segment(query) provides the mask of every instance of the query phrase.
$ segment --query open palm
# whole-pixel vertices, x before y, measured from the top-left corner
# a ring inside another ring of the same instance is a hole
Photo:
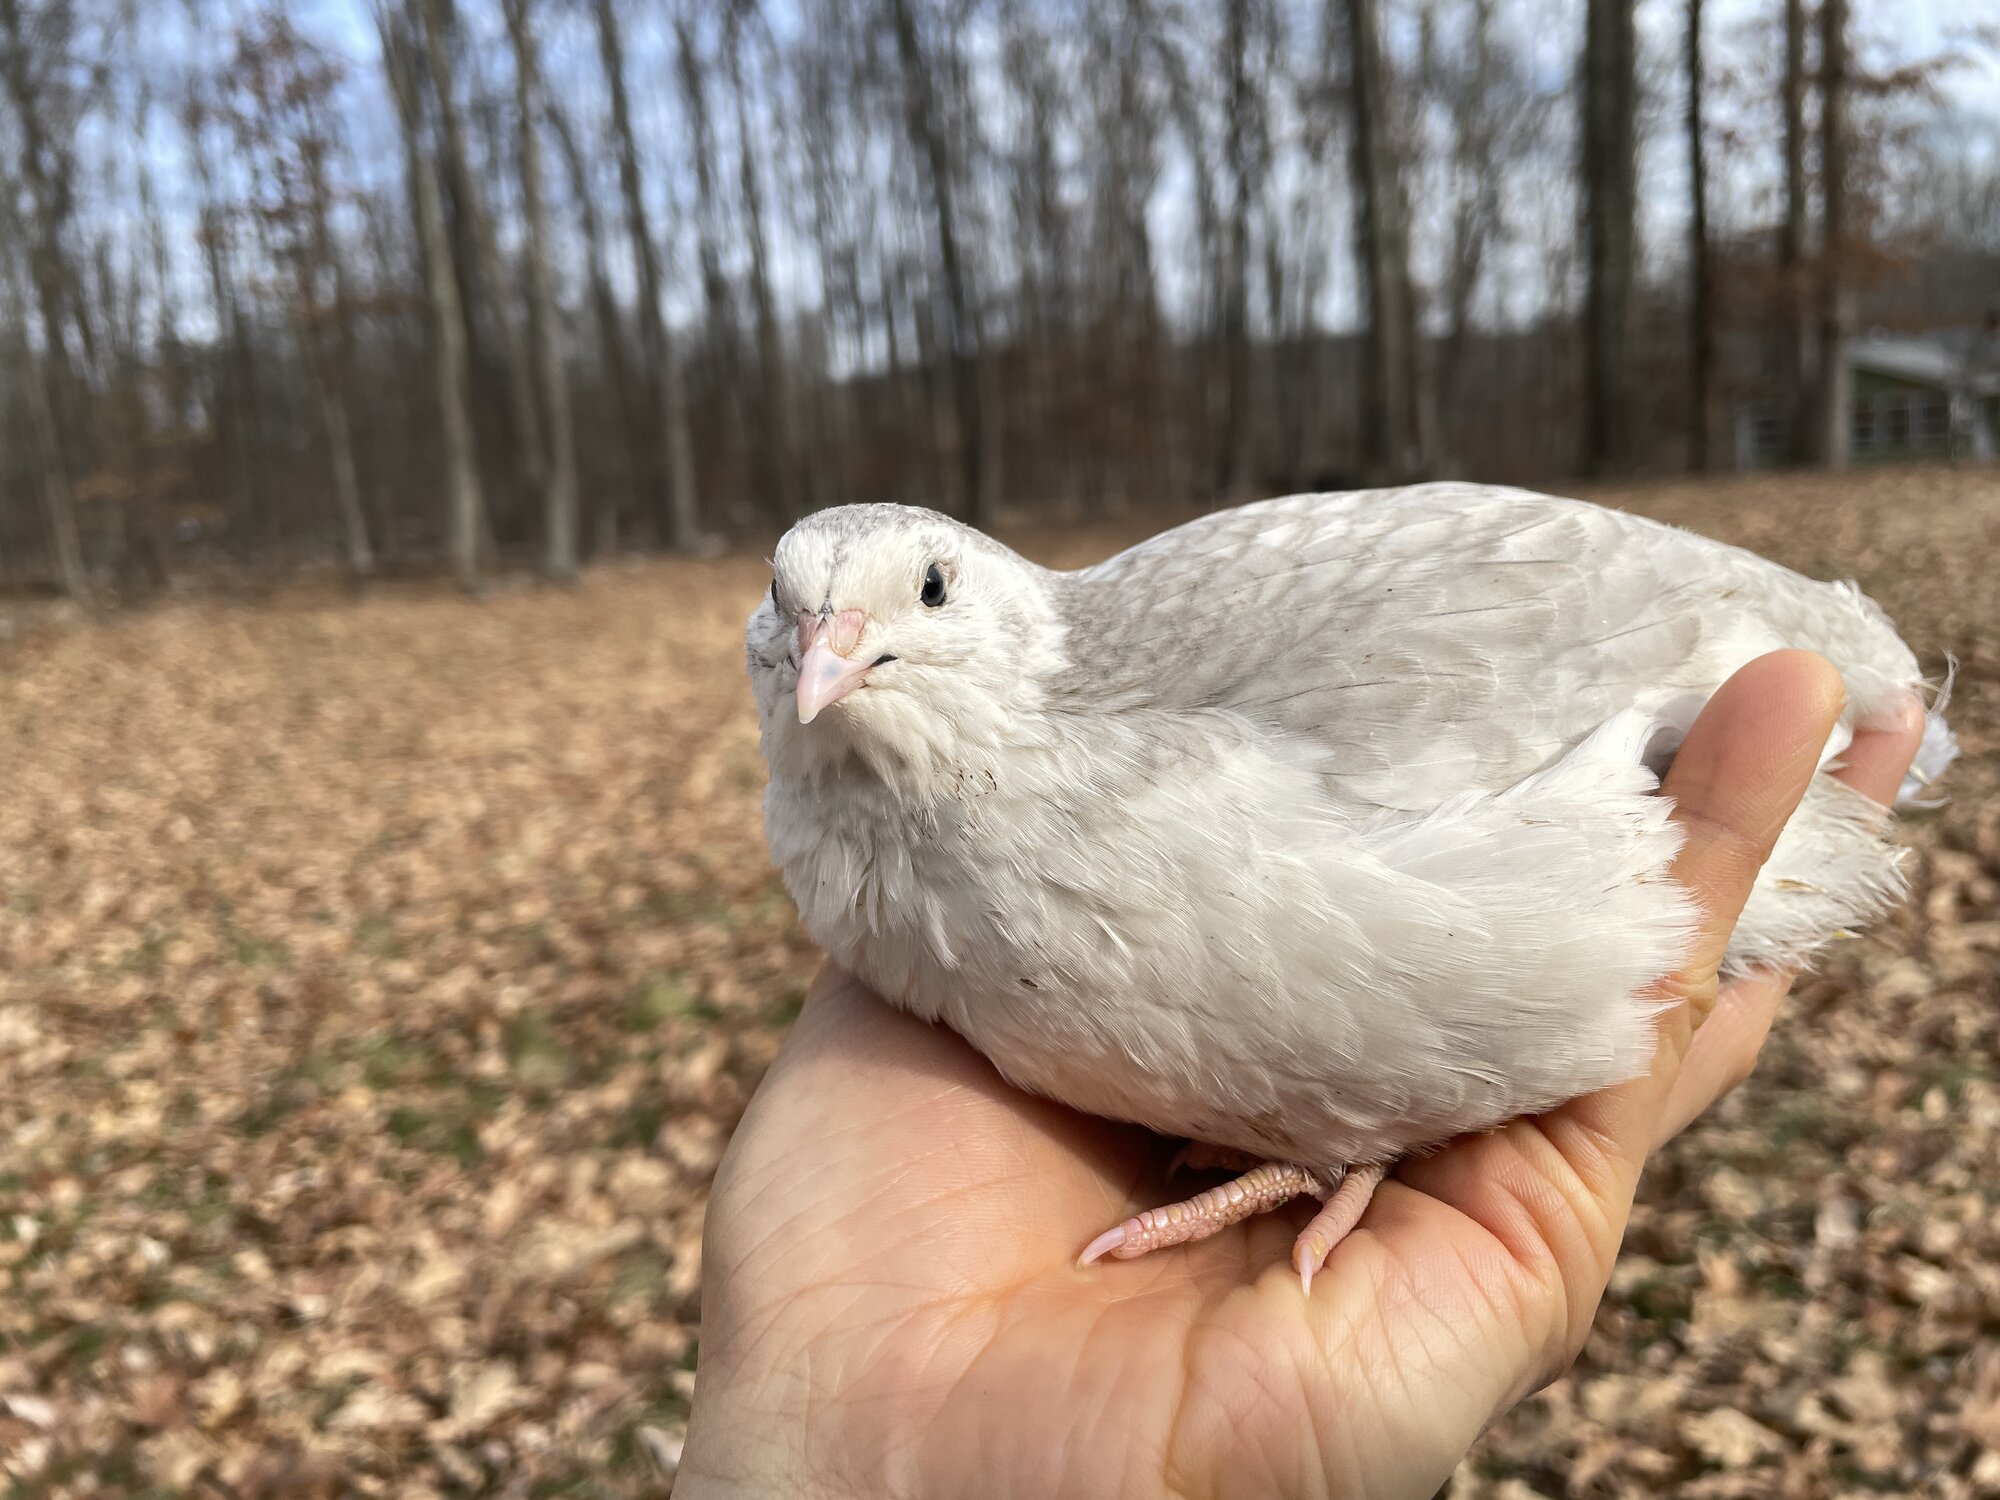
[[[1649,1076],[1402,1164],[1305,1298],[1288,1260],[1309,1203],[1137,1261],[1075,1269],[1076,1251],[1097,1229],[1163,1197],[1174,1143],[1018,1092],[957,1037],[892,1010],[850,977],[829,968],[742,1122],[717,1181],[709,1215],[699,1393],[680,1481],[680,1494],[987,1496],[1431,1495],[1492,1416],[1564,1369],[1580,1346],[1610,1271],[1644,1157],[1748,1071],[1788,980],[1763,976],[1716,989],[1714,973],[1753,877],[1802,791],[1841,702],[1838,677],[1817,657],[1782,652],[1745,667],[1703,713],[1668,778],[1688,840],[1676,870],[1710,914],[1697,954],[1662,990],[1683,1002],[1666,1013]],[[1842,775],[1880,801],[1890,798],[1915,749],[1922,719],[1913,706],[1906,730],[1861,735]]]

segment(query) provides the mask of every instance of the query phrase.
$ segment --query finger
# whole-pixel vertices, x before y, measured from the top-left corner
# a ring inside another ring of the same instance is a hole
[[[1688,838],[1673,874],[1693,897],[1703,917],[1694,949],[1668,989],[1687,998],[1696,1025],[1713,999],[1713,981],[1752,885],[1811,780],[1846,699],[1839,673],[1823,657],[1789,650],[1758,658],[1733,676],[1702,711],[1662,785]]]
[[[1888,716],[1870,727],[1857,729],[1852,744],[1840,758],[1840,769],[1833,774],[1845,783],[1883,806],[1891,806],[1922,742],[1926,719],[1924,707],[1912,693],[1898,714]]]
[[[1714,1011],[1696,1034],[1673,1085],[1655,1133],[1655,1146],[1677,1134],[1722,1096],[1747,1078],[1791,984],[1791,975],[1759,974],[1742,977],[1723,988]],[[1913,694],[1902,714],[1885,718],[1877,728],[1858,730],[1836,776],[1856,790],[1885,806],[1892,801],[1920,745],[1924,726],[1924,709]]]
[[[1621,1208],[1656,1137],[1656,1129],[1695,1029],[1714,1007],[1719,969],[1734,926],[1758,873],[1809,782],[1845,699],[1840,677],[1828,662],[1807,652],[1784,651],[1762,657],[1739,670],[1706,704],[1662,783],[1687,838],[1673,872],[1698,907],[1701,922],[1683,967],[1656,986],[1657,995],[1674,1003],[1661,1014],[1655,1061],[1646,1077],[1575,1101],[1545,1121],[1552,1139],[1606,1208]]]
[[[1656,1123],[1652,1144],[1655,1149],[1677,1135],[1721,1097],[1747,1079],[1794,979],[1791,973],[1759,972],[1724,985],[1712,1013],[1693,1038]]]

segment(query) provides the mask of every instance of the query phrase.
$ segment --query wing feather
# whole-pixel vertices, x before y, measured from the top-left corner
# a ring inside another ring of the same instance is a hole
[[[1058,686],[1096,707],[1229,712],[1313,745],[1336,796],[1352,805],[1423,809],[1464,788],[1500,789],[1543,766],[1616,713],[1638,707],[1680,726],[1734,668],[1764,651],[1795,644],[1827,653],[1849,678],[1850,697],[1899,691],[1917,678],[1914,661],[1881,613],[1850,587],[1814,582],[1746,552],[1650,520],[1578,502],[1488,485],[1434,484],[1400,490],[1289,497],[1203,517],[1075,574],[1058,575],[1059,606],[1070,634],[1071,680]]]

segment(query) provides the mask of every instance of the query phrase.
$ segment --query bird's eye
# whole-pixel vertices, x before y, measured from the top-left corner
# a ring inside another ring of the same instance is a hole
[[[770,592],[770,600],[774,610],[782,615],[782,607],[779,600],[778,589],[778,582],[774,576]]]
[[[933,562],[926,570],[920,595],[921,603],[930,608],[940,608],[946,601],[946,589],[944,576],[939,566]]]

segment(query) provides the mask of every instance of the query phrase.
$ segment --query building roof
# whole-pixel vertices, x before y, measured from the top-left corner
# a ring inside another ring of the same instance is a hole
[[[1849,362],[1854,368],[1944,390],[1988,392],[2000,388],[2000,374],[1990,367],[1981,369],[1969,350],[1962,352],[1939,337],[1877,336],[1853,340],[1849,347]]]

